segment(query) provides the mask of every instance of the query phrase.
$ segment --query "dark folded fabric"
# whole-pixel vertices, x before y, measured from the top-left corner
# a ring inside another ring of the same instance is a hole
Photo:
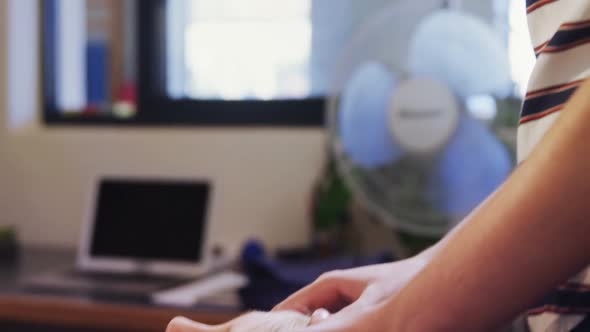
[[[347,256],[324,259],[306,260],[296,259],[298,260],[273,258],[266,255],[263,247],[256,243],[250,243],[243,248],[242,255],[242,266],[250,281],[248,286],[240,291],[241,300],[246,309],[259,310],[269,310],[293,293],[317,279],[322,273],[340,269],[346,269],[393,261],[391,254],[382,254],[366,257],[355,257]]]

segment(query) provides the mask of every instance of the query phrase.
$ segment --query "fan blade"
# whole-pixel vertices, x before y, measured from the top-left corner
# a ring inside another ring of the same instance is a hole
[[[430,192],[436,206],[450,215],[458,222],[462,219],[503,183],[511,172],[513,165],[513,161],[507,149],[493,134],[486,125],[466,114],[462,114],[457,131],[443,152],[434,171],[430,187]]]
[[[361,66],[350,79],[343,92],[340,105],[339,119],[340,135],[343,147],[354,163],[366,168],[375,168],[396,161],[403,153],[402,149],[394,143],[389,132],[388,123],[388,115],[391,98],[397,85],[397,81],[392,74],[381,64],[374,62],[369,62]]]
[[[457,95],[464,98],[477,94],[492,94],[504,96],[510,92],[512,85],[509,60],[506,49],[497,33],[483,21],[469,14],[453,10],[441,10],[429,16],[422,21],[415,32],[411,43],[408,62],[412,75],[420,77],[424,76],[437,79],[448,84]]]

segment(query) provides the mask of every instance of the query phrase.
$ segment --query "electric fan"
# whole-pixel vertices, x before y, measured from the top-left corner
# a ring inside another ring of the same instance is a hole
[[[508,139],[502,139],[499,132],[506,129],[496,121],[500,114],[496,100],[510,94],[513,89],[507,52],[501,39],[492,28],[481,19],[458,8],[442,7],[439,1],[397,1],[372,19],[353,40],[338,63],[329,91],[328,116],[330,146],[340,172],[355,196],[366,209],[387,225],[410,234],[440,237],[470,212],[506,179],[515,164]]]

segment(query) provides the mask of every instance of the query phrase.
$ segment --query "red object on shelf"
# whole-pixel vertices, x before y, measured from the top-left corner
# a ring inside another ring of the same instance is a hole
[[[129,102],[135,105],[137,102],[137,90],[134,82],[125,82],[120,88],[118,92],[116,100],[119,101]]]
[[[102,108],[98,105],[94,104],[90,104],[85,107],[86,108],[82,111],[82,115],[95,115],[99,113],[101,109]]]

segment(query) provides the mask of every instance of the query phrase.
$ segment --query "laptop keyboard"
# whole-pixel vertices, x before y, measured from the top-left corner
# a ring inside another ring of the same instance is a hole
[[[115,296],[138,297],[136,298],[148,299],[151,294],[158,291],[176,286],[187,282],[187,278],[150,276],[141,274],[120,274],[96,272],[87,272],[72,270],[43,274],[37,276],[27,281],[26,284],[27,288],[41,291],[62,292],[85,294],[94,296],[103,295],[110,297]]]
[[[101,283],[124,283],[128,282],[137,283],[159,284],[172,285],[178,284],[188,281],[183,278],[165,277],[141,274],[121,274],[97,272],[75,271],[70,271],[67,276],[78,279],[83,279],[94,282]]]

